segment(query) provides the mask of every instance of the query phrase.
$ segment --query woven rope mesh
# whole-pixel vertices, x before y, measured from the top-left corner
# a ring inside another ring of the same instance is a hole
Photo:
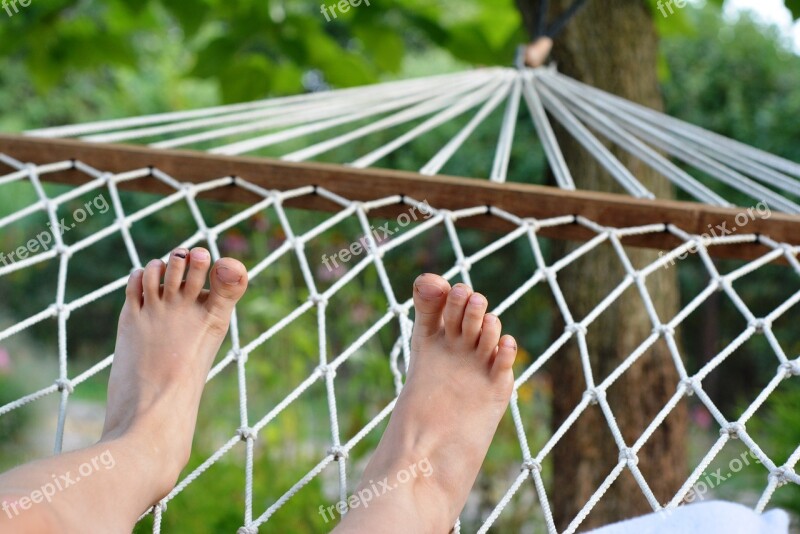
[[[111,363],[115,331],[96,328],[118,313],[128,274],[154,256],[166,259],[173,247],[207,246],[215,259],[228,254],[245,260],[252,285],[234,315],[228,339],[210,375],[195,442],[195,454],[177,487],[141,521],[157,531],[167,530],[168,518],[197,506],[213,506],[239,517],[243,533],[269,525],[279,515],[319,525],[317,508],[347,498],[377,442],[403,384],[413,320],[411,285],[419,271],[409,271],[409,262],[486,292],[496,312],[523,342],[516,373],[516,390],[478,483],[494,502],[468,505],[458,529],[486,531],[509,515],[525,517],[532,530],[554,530],[548,495],[554,484],[563,483],[551,467],[552,451],[562,443],[570,427],[587,410],[601,410],[620,457],[608,459],[608,476],[567,529],[574,532],[617,478],[632,475],[653,509],[680,504],[715,463],[747,452],[760,469],[758,492],[752,504],[762,511],[784,484],[800,484],[795,468],[800,450],[771,451],[746,427],[773,393],[800,379],[800,358],[781,340],[780,331],[796,323],[800,291],[799,249],[771,241],[768,236],[697,237],[665,224],[634,228],[607,228],[571,214],[548,220],[530,220],[485,205],[458,211],[442,210],[420,199],[397,196],[356,203],[311,185],[291,191],[268,191],[237,177],[192,185],[192,176],[168,176],[157,169],[136,169],[115,175],[71,161],[43,166],[26,165],[7,154],[0,161],[18,170],[0,177],[0,192],[34,200],[10,213],[0,213],[0,233],[13,236],[22,250],[0,264],[0,293],[22,317],[0,317],[0,344],[8,348],[14,373],[28,373],[29,391],[0,408],[0,420],[28,410],[49,414],[37,435],[59,451],[81,445],[81,391],[101,396]],[[685,483],[668,503],[657,501],[639,467],[649,460],[637,454],[678,404],[689,402],[704,409],[720,436],[703,447]],[[614,414],[637,407],[613,405],[606,396],[622,375],[641,364],[655,344],[667,345],[681,380],[667,386],[675,391],[673,398],[632,440],[623,439]],[[583,340],[595,334],[595,320],[629,294],[639,295],[653,330],[610,376],[598,376],[591,368]],[[566,303],[558,275],[601,248],[613,248],[623,273],[618,286],[585,317],[573,316]],[[742,355],[773,361],[775,374],[740,410],[721,410],[703,388],[704,382]],[[721,297],[740,331],[703,364],[690,366],[678,338],[712,295]],[[565,424],[555,434],[548,431],[547,395],[558,395],[558,384],[547,383],[548,368],[567,344],[578,344],[584,362],[585,395]],[[658,317],[648,291],[648,276],[662,268],[682,269],[690,261],[706,270],[704,283],[675,317]],[[684,244],[648,265],[633,265],[619,241],[624,235],[665,232],[675,234]],[[576,224],[589,228],[596,236],[564,257],[550,258],[551,244],[538,231]],[[721,265],[711,260],[706,247],[731,247],[758,240],[772,251],[755,261]],[[767,309],[754,309],[747,300],[775,268],[783,274],[785,300]],[[209,190],[234,187],[246,189],[261,199],[249,205],[216,203],[203,198]],[[460,228],[461,223],[490,213],[509,222],[513,230],[502,234]],[[292,199],[312,195],[324,198],[333,209],[330,213],[300,211],[287,207]],[[85,177],[85,185],[70,187],[46,183],[49,175],[73,168]],[[172,192],[162,196],[118,190],[137,181],[158,181]],[[14,290],[34,277],[46,290],[47,300],[27,298]],[[204,489],[229,483],[239,488],[221,501],[204,500]],[[392,219],[374,217],[375,209],[395,205],[403,215]],[[546,313],[560,315],[563,332],[552,332]],[[338,253],[355,243],[362,245],[347,261]],[[504,267],[510,259],[523,267],[518,278]],[[28,361],[43,361],[36,373],[25,369]],[[676,259],[690,249],[697,249],[687,260]],[[44,245],[42,231],[53,238]],[[177,516],[178,525],[191,518]]]

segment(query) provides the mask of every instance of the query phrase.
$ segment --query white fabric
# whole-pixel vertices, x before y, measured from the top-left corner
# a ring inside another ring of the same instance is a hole
[[[788,534],[790,521],[787,513],[782,510],[772,510],[763,514],[758,514],[751,509],[739,504],[719,501],[712,501],[683,506],[640,517],[593,530],[590,534],[696,534],[722,533],[729,534]]]

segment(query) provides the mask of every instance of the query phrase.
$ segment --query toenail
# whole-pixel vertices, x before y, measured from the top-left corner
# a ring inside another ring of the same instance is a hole
[[[160,259],[156,259],[150,261],[147,266],[151,268],[160,268],[163,264],[163,263]]]
[[[457,286],[453,288],[451,292],[454,297],[460,300],[467,297],[467,292],[465,288],[461,286]]]
[[[498,319],[496,315],[490,314],[484,315],[484,319],[486,323],[491,325],[496,323]]]
[[[174,251],[173,255],[181,259],[185,259],[189,253],[188,250],[182,248]]]
[[[483,305],[486,303],[486,299],[481,295],[476,293],[471,296],[469,302],[472,305]]]
[[[502,345],[507,348],[516,349],[517,345],[515,341],[507,338],[502,341]]]
[[[216,275],[223,283],[231,285],[236,284],[242,279],[242,275],[238,274],[234,271],[226,267],[218,267],[216,270]]]
[[[208,260],[210,257],[209,252],[203,249],[198,249],[200,250],[195,250],[191,252],[191,257],[193,260],[202,261]]]
[[[418,291],[423,298],[429,299],[433,299],[441,297],[444,293],[440,286],[428,283],[417,283],[416,287]]]

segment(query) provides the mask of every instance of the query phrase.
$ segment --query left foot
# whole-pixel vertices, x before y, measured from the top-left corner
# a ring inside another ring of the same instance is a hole
[[[120,440],[128,444],[143,458],[157,459],[155,468],[158,473],[155,491],[158,500],[171,490],[188,461],[201,397],[209,371],[225,337],[234,307],[247,288],[247,271],[239,261],[228,258],[218,261],[209,272],[212,258],[206,249],[196,248],[191,251],[180,249],[171,254],[168,266],[160,260],[150,261],[144,270],[135,271],[129,279],[125,304],[120,317],[114,360],[109,381],[107,414],[101,441]],[[203,289],[210,277],[210,290]]]

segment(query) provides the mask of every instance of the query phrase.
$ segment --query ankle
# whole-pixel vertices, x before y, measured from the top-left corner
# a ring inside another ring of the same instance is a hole
[[[181,447],[170,447],[166,440],[161,439],[158,431],[144,431],[144,429],[133,428],[126,431],[120,435],[116,435],[112,432],[104,435],[100,442],[107,445],[109,449],[117,451],[126,462],[131,470],[137,472],[137,477],[147,481],[147,486],[151,489],[149,497],[154,504],[169,493],[178,481],[181,473],[188,463],[189,453],[181,451]]]

